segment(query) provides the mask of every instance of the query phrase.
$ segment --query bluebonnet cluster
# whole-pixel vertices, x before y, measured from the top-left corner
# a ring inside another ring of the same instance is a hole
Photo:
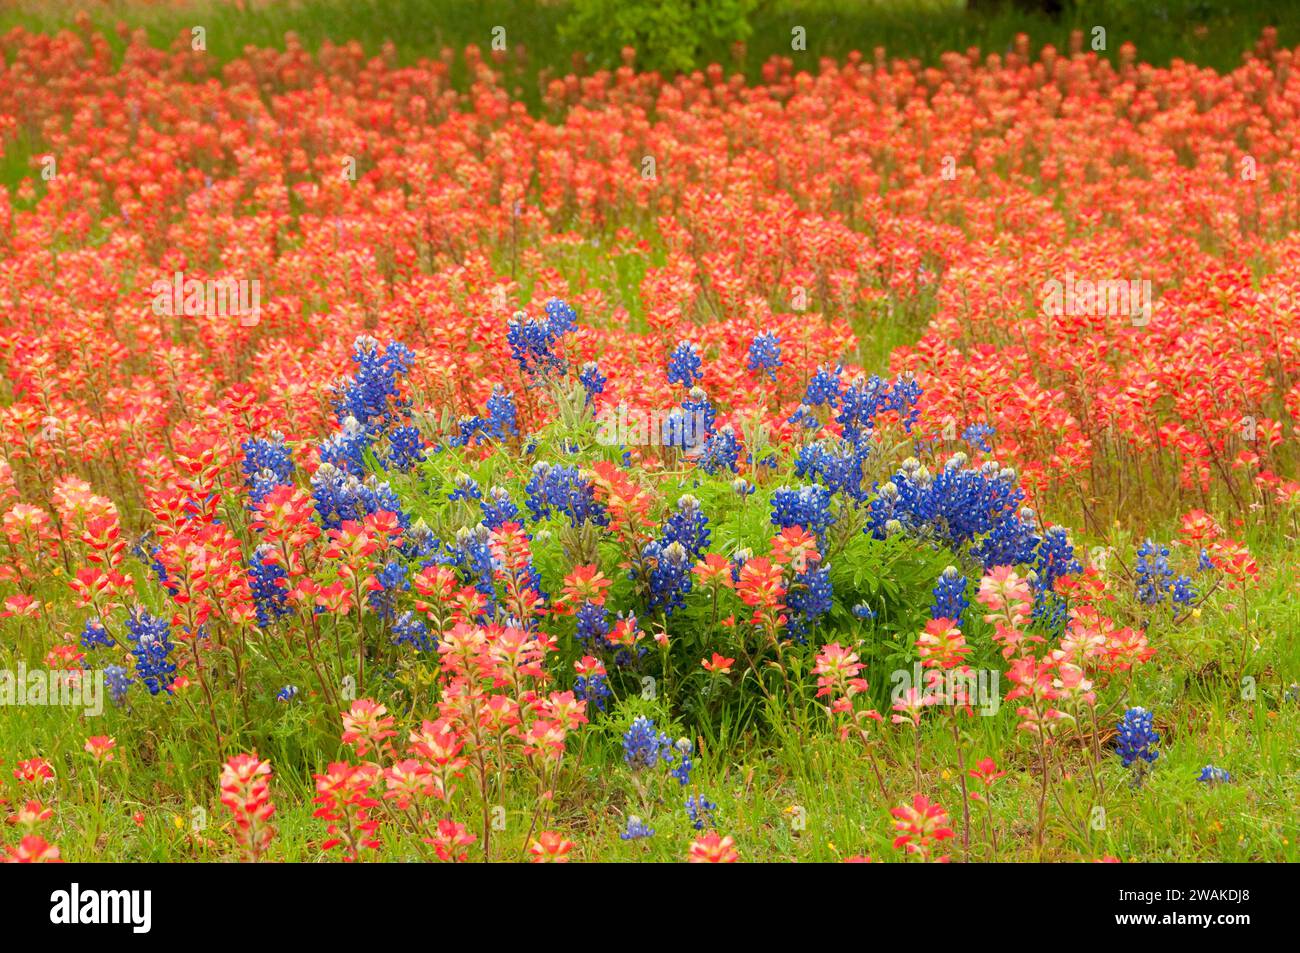
[[[494,582],[494,567],[490,544],[490,535],[486,526],[481,524],[473,529],[463,528],[457,531],[456,542],[446,561],[461,570],[470,585],[486,598],[485,612],[490,616],[495,610],[497,600]]]
[[[953,566],[946,567],[933,591],[934,600],[930,610],[932,619],[948,619],[959,623],[969,603],[966,593],[969,581]]]
[[[658,762],[671,763],[673,759],[673,742],[666,733],[659,732],[652,720],[644,716],[637,716],[623,737],[624,762],[635,770],[653,768]]]
[[[386,467],[405,470],[425,459],[419,431],[410,422],[410,399],[402,396],[401,379],[414,367],[415,355],[409,348],[394,340],[381,350],[378,340],[362,335],[354,343],[352,360],[356,368],[353,376],[340,381],[334,388],[334,407],[342,430],[319,447],[321,460],[350,473],[362,475],[365,465],[364,454],[377,440],[387,437],[388,448],[376,457]]]
[[[363,479],[328,463],[323,463],[311,478],[311,488],[317,512],[325,529],[337,528],[346,520],[363,521],[366,516],[379,511],[389,511],[396,514],[402,527],[409,525],[409,517],[403,512],[400,501],[387,482],[379,482],[372,474]]]
[[[1082,568],[1075,556],[1074,548],[1065,529],[1061,527],[1052,527],[1045,530],[1037,545],[1033,566],[1036,577],[1035,588],[1043,592],[1051,592],[1055,587],[1056,581],[1065,575],[1081,573]]]
[[[1074,548],[1065,529],[1058,527],[1047,528],[1039,540],[1034,557],[1033,568],[1029,575],[1034,591],[1033,618],[1051,631],[1060,631],[1068,621],[1068,601],[1054,591],[1057,580],[1064,576],[1081,572],[1082,567],[1074,555]]]
[[[169,657],[174,647],[170,637],[170,624],[164,619],[154,617],[145,609],[136,606],[130,613],[126,622],[128,638],[133,644],[131,654],[136,658],[135,667],[136,675],[153,696],[162,691],[170,692],[177,666]]]
[[[593,673],[578,676],[575,681],[574,690],[575,696],[580,700],[586,701],[600,711],[605,711],[608,699],[612,693],[608,683],[607,675],[603,673]]]
[[[1151,748],[1160,740],[1158,735],[1154,730],[1152,713],[1141,707],[1135,707],[1127,710],[1118,726],[1119,733],[1117,751],[1125,768],[1137,761],[1154,762],[1159,754]]]
[[[467,501],[477,501],[482,499],[481,489],[476,481],[466,473],[458,473],[453,481],[454,487],[448,496],[448,502],[455,502],[459,500]]]
[[[987,569],[1000,565],[1016,565],[1032,562],[1041,543],[1032,511],[1020,508],[1023,498],[1014,470],[987,463],[977,469],[966,469],[966,454],[956,453],[936,476],[914,458],[907,459],[892,479],[880,485],[869,507],[867,531],[881,539],[887,537],[890,520],[911,534],[935,537],[955,549],[972,544],[971,554]]]
[[[400,614],[393,625],[393,643],[400,645],[410,645],[416,652],[428,652],[436,647],[436,640],[430,639],[427,624],[412,612],[408,610]]]
[[[517,410],[513,395],[496,384],[486,403],[488,416],[483,426],[484,431],[498,440],[505,440],[511,437],[516,437],[520,434],[517,417]]]
[[[833,591],[829,566],[813,564],[795,577],[786,596],[788,612],[787,634],[800,644],[805,643],[812,626],[821,617],[831,610],[833,603]]]
[[[760,333],[753,339],[748,352],[748,369],[752,371],[762,371],[775,381],[775,369],[781,366],[779,339],[771,332],[765,331]]]
[[[860,373],[847,387],[842,388],[839,394],[840,409],[836,417],[842,428],[845,440],[856,445],[874,429],[876,419],[882,412],[891,411],[898,413],[906,430],[910,432],[920,414],[918,403],[922,391],[912,375],[902,374],[891,384],[874,375],[868,378]]]
[[[1195,600],[1197,593],[1189,577],[1175,574],[1169,563],[1170,552],[1167,547],[1155,543],[1148,538],[1137,552],[1138,558],[1135,565],[1135,572],[1137,579],[1137,595],[1140,601],[1147,605],[1160,605],[1168,599],[1175,605],[1185,605]]]
[[[402,561],[390,560],[374,575],[381,588],[369,592],[368,600],[373,610],[381,619],[393,619],[396,604],[399,594],[410,590],[411,584],[408,578],[408,568]]]
[[[276,701],[286,703],[294,699],[297,695],[299,690],[295,685],[285,685],[276,693]]]
[[[1197,572],[1207,572],[1211,571],[1215,568],[1207,550],[1202,548],[1198,557],[1197,568]]]
[[[988,441],[989,437],[993,436],[996,432],[995,428],[989,425],[976,423],[969,426],[962,433],[962,439],[972,447],[986,453],[992,452],[992,448]]]
[[[392,430],[388,437],[388,452],[383,461],[386,468],[406,471],[425,459],[423,440],[417,427],[410,425],[403,425]]]
[[[841,388],[840,376],[843,370],[842,365],[837,365],[833,370],[826,364],[817,369],[809,383],[802,403],[806,407],[818,406],[825,404],[833,408],[839,403]]]
[[[1206,765],[1196,780],[1211,785],[1230,782],[1232,779],[1230,773],[1223,769],[1210,765]]]
[[[633,815],[628,817],[625,830],[620,835],[621,840],[633,840],[650,837],[654,835],[654,830],[648,827],[638,816]]]
[[[538,319],[528,318],[521,311],[508,323],[507,340],[513,358],[525,374],[546,376],[552,372],[563,372],[567,364],[552,349],[563,335],[576,330],[576,314],[570,306],[558,299],[550,299],[544,306],[544,316]]]
[[[833,523],[835,518],[830,511],[831,493],[828,488],[819,484],[812,484],[795,487],[782,487],[774,490],[771,501],[773,509],[771,517],[772,524],[783,529],[798,525],[820,537]]]
[[[667,371],[667,378],[670,383],[678,383],[689,390],[695,386],[696,382],[702,378],[702,364],[698,348],[693,342],[683,341],[678,344],[670,356]]]
[[[711,536],[707,517],[694,497],[685,495],[679,499],[675,512],[665,521],[660,538],[647,544],[641,553],[648,570],[649,604],[651,611],[662,609],[667,616],[684,604],[685,596],[691,591],[693,583],[692,568],[708,548]]]
[[[857,502],[862,502],[868,494],[863,485],[863,465],[871,451],[871,443],[865,439],[855,443],[836,441],[821,441],[803,445],[795,456],[794,466],[796,474],[803,479],[814,480],[823,484],[833,493],[842,492]]]
[[[98,617],[93,617],[85,621],[80,639],[81,648],[89,650],[99,647],[112,648],[116,643]]]
[[[370,438],[362,424],[355,418],[350,416],[343,419],[339,431],[322,442],[318,447],[318,453],[323,465],[330,465],[347,474],[359,476],[365,472],[366,465],[365,454],[370,446]]]
[[[288,577],[285,568],[269,558],[275,553],[273,547],[264,544],[255,551],[249,562],[248,579],[254,601],[259,627],[265,629],[292,611],[287,604],[287,590],[283,584]]]
[[[582,366],[579,375],[579,381],[586,392],[586,401],[589,405],[597,395],[603,393],[608,380],[607,376],[602,374],[597,364],[589,361]]]
[[[110,699],[114,705],[119,706],[123,704],[127,692],[132,681],[123,666],[117,665],[110,665],[105,667],[104,672],[105,683]]]
[[[614,646],[608,639],[609,631],[608,614],[603,606],[586,600],[575,613],[576,637],[586,650],[592,654],[610,651]]]
[[[567,516],[574,527],[589,521],[598,526],[608,525],[608,517],[603,506],[596,500],[591,483],[581,475],[577,467],[539,462],[534,465],[526,490],[528,497],[526,504],[533,519],[540,520],[549,517],[555,511]]]
[[[260,504],[265,497],[278,486],[291,484],[295,471],[291,450],[285,445],[283,435],[274,431],[269,439],[249,438],[242,445],[244,457],[241,466],[252,505]]]
[[[697,830],[703,830],[713,825],[717,804],[701,794],[693,794],[687,797],[685,804],[687,813],[693,827]]]
[[[352,355],[356,370],[353,376],[336,385],[334,391],[335,409],[340,421],[352,416],[372,438],[380,436],[405,419],[410,401],[401,396],[399,379],[409,372],[415,361],[415,354],[401,342],[391,341],[381,354],[380,343],[372,337],[362,335],[355,340]]]
[[[738,473],[738,465],[740,446],[736,438],[734,429],[729,424],[709,436],[701,446],[697,460],[698,466],[711,476],[725,469]]]
[[[694,417],[700,424],[696,431],[697,443],[713,432],[716,422],[717,413],[716,409],[704,390],[699,387],[693,387],[681,405],[686,412]]]
[[[481,500],[480,505],[483,517],[483,523],[490,529],[498,529],[507,522],[516,521],[519,515],[518,507],[512,501],[507,490],[499,486],[495,486],[489,490],[487,497]]]
[[[680,785],[684,787],[689,783],[691,772],[693,768],[693,743],[688,739],[684,737],[678,739],[674,746],[679,756],[677,763],[669,772],[671,776],[678,780]]]

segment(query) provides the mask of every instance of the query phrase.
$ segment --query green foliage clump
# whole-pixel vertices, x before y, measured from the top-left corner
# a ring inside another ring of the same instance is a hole
[[[618,63],[623,47],[635,48],[639,67],[670,73],[690,70],[699,65],[701,53],[748,39],[752,33],[749,18],[755,0],[574,0],[569,18],[561,25],[561,38],[588,53],[597,66],[611,66]]]

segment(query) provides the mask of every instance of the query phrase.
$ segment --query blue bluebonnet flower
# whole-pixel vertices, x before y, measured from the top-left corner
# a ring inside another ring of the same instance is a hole
[[[416,652],[428,652],[436,647],[436,641],[430,638],[427,624],[410,610],[406,610],[399,615],[393,625],[393,643],[400,645],[410,645]]]
[[[819,430],[822,426],[821,422],[807,404],[800,404],[796,410],[788,419],[789,423],[809,431]]]
[[[1153,727],[1153,714],[1142,707],[1135,707],[1127,710],[1118,726],[1119,733],[1117,751],[1124,767],[1128,767],[1136,761],[1155,762],[1159,753],[1151,749],[1160,739]]]
[[[1172,583],[1174,573],[1169,564],[1169,550],[1148,538],[1138,550],[1135,568],[1138,598],[1145,604],[1152,605],[1162,602]]]
[[[649,590],[649,608],[653,611],[662,609],[666,615],[683,606],[685,597],[693,587],[692,568],[708,548],[711,536],[707,518],[694,496],[683,495],[678,501],[676,508],[663,525],[660,538],[650,542],[642,549],[642,560],[647,569],[647,583]],[[633,569],[630,578],[637,578]]]
[[[882,412],[893,411],[899,414],[906,430],[910,432],[920,413],[918,403],[922,390],[910,374],[899,375],[891,385],[874,374],[869,378],[859,373],[847,387],[842,388],[840,396],[840,409],[836,419],[841,425],[845,440],[854,444],[860,443],[874,428],[876,419]]]
[[[608,684],[607,675],[600,672],[578,676],[575,681],[574,692],[576,697],[593,705],[600,711],[605,711],[607,702],[612,693]]]
[[[665,544],[679,541],[686,549],[693,563],[703,556],[709,545],[711,536],[708,526],[708,520],[695,496],[687,494],[680,497],[674,510],[663,525],[662,539]]]
[[[1024,498],[1015,471],[989,463],[975,469],[966,468],[967,455],[957,452],[936,475],[914,458],[907,459],[891,479],[879,485],[868,507],[867,531],[880,539],[886,539],[891,521],[910,534],[934,537],[956,549],[972,544],[970,552],[987,569],[1000,565],[1016,565],[1031,562],[1038,552],[1040,541],[1033,512],[1020,506]]]
[[[658,731],[653,721],[645,716],[637,716],[623,737],[624,760],[626,764],[636,770],[651,768],[660,761],[670,762],[673,757],[673,743],[667,734]]]
[[[1207,572],[1214,570],[1214,565],[1210,557],[1207,549],[1202,548],[1198,557],[1197,568],[1198,572]]]
[[[830,511],[831,493],[828,488],[819,484],[812,484],[795,487],[781,487],[774,491],[771,500],[773,508],[771,523],[780,528],[799,526],[820,537],[836,520]]]
[[[931,617],[935,619],[945,618],[959,623],[969,602],[966,596],[968,581],[954,566],[946,567],[933,591],[934,600],[931,606]]]
[[[169,657],[174,647],[170,639],[170,624],[166,619],[156,618],[143,608],[136,607],[129,614],[126,623],[128,638],[133,644],[130,652],[135,658],[136,675],[153,696],[162,691],[170,692],[177,666]]]
[[[1230,773],[1223,769],[1210,765],[1206,765],[1196,780],[1212,785],[1231,782],[1232,779]]]
[[[786,604],[789,611],[788,615],[787,632],[796,642],[803,644],[816,621],[831,610],[833,603],[833,592],[829,566],[811,565],[795,577],[786,596]]]
[[[875,620],[877,617],[877,612],[866,603],[862,602],[853,606],[851,611],[855,617],[867,621]]]
[[[703,830],[714,825],[714,817],[717,807],[716,803],[711,801],[706,796],[693,794],[687,797],[685,804],[688,816],[695,830]]]
[[[579,381],[586,392],[586,401],[589,405],[597,395],[603,393],[608,380],[607,376],[602,374],[596,362],[589,361],[582,366],[579,376]]]
[[[318,453],[323,465],[329,465],[343,472],[360,477],[366,472],[365,454],[370,445],[370,438],[363,426],[356,418],[349,416],[344,419],[338,432],[318,445]]]
[[[483,523],[490,529],[498,529],[507,522],[516,521],[519,515],[518,507],[514,504],[505,488],[495,485],[488,493],[487,497],[481,500],[480,505],[483,516]]]
[[[759,333],[753,340],[750,346],[748,354],[748,369],[752,371],[762,371],[775,381],[775,369],[781,366],[779,339],[771,332],[765,331]]]
[[[992,452],[992,448],[987,439],[996,433],[995,428],[986,424],[978,423],[968,426],[962,433],[962,439],[974,448],[986,453]]]
[[[297,695],[299,690],[295,685],[285,685],[276,693],[276,701],[286,703],[294,699]]]
[[[819,367],[809,382],[803,399],[802,404],[808,407],[820,406],[824,404],[833,408],[839,403],[841,392],[840,376],[842,372],[842,365],[838,365],[832,370],[828,364]]]
[[[488,415],[483,428],[498,441],[519,436],[516,404],[512,393],[504,391],[498,383],[486,403]]]
[[[526,503],[533,520],[548,518],[555,510],[567,516],[573,526],[577,527],[588,521],[599,526],[608,525],[608,516],[603,505],[596,500],[592,484],[582,476],[577,467],[539,462],[534,465],[531,478],[525,488],[528,495]]]
[[[683,341],[678,344],[670,356],[668,364],[667,378],[670,383],[679,383],[689,390],[702,378],[702,363],[697,345],[688,341]]]
[[[1075,556],[1074,548],[1065,529],[1060,527],[1052,527],[1047,529],[1039,540],[1034,562],[1034,571],[1036,575],[1034,586],[1037,592],[1050,592],[1054,590],[1056,581],[1063,576],[1081,572],[1082,568]]]
[[[93,617],[86,620],[80,639],[80,644],[84,649],[89,650],[99,647],[112,648],[116,643],[98,617]]]
[[[628,817],[625,829],[620,835],[621,840],[632,840],[650,837],[654,835],[654,830],[648,827],[638,816],[633,815]]]
[[[688,738],[682,737],[676,741],[675,748],[680,757],[675,766],[669,771],[670,775],[678,780],[680,785],[684,787],[689,783],[691,772],[693,768],[693,744]]]
[[[417,427],[408,425],[392,428],[388,436],[388,452],[382,463],[388,469],[405,472],[426,459],[422,437]]]
[[[1174,605],[1187,605],[1197,598],[1197,591],[1189,576],[1174,573],[1169,561],[1170,553],[1168,548],[1147,538],[1137,552],[1138,558],[1135,564],[1135,574],[1137,578],[1137,596],[1146,605],[1160,605],[1168,598]]]
[[[550,299],[544,306],[545,317],[537,319],[530,318],[519,311],[507,325],[507,339],[513,358],[525,374],[546,376],[553,372],[563,372],[567,363],[551,349],[566,334],[576,330],[576,314],[570,306],[558,299]]]
[[[575,614],[576,630],[575,636],[588,652],[595,653],[607,651],[613,648],[607,637],[610,631],[607,610],[601,605],[585,600]]]
[[[275,554],[274,548],[268,544],[264,544],[255,551],[249,562],[248,577],[250,589],[253,596],[259,627],[265,629],[271,626],[274,622],[292,611],[287,604],[286,569],[271,559]]]
[[[364,521],[366,516],[382,510],[396,513],[402,527],[409,526],[409,516],[404,512],[400,501],[387,482],[379,482],[372,474],[362,479],[331,464],[323,463],[311,478],[311,488],[317,513],[326,529],[337,528],[346,520]]]
[[[701,447],[697,460],[698,466],[711,476],[723,470],[738,472],[738,462],[740,451],[740,446],[736,438],[734,429],[729,425],[725,425],[706,439]]]
[[[392,341],[381,351],[379,341],[364,335],[355,339],[352,356],[356,369],[353,376],[336,384],[334,390],[335,409],[341,423],[351,416],[371,439],[386,433],[395,425],[409,417],[410,400],[402,396],[400,379],[414,366],[415,354],[400,342]]]
[[[693,432],[697,438],[696,443],[701,442],[713,432],[716,422],[717,412],[715,407],[705,391],[698,386],[692,388],[687,396],[682,402],[681,407],[692,416]]]
[[[120,707],[123,703],[132,680],[127,674],[127,670],[123,666],[115,665],[105,666],[104,672],[105,684],[111,701],[115,705]]]
[[[295,471],[291,450],[285,445],[283,435],[274,431],[268,439],[249,438],[242,443],[244,457],[241,466],[252,504],[257,505],[277,486],[291,484]]]
[[[454,488],[448,495],[448,502],[462,501],[481,501],[482,495],[481,489],[476,481],[467,474],[462,472],[457,474],[453,480]]]
[[[858,502],[864,501],[868,494],[863,486],[863,465],[871,451],[870,441],[862,440],[858,445],[845,441],[819,441],[802,446],[796,455],[794,466],[796,474],[801,478],[822,483],[833,493],[843,492]]]
[[[1173,603],[1179,605],[1188,605],[1198,597],[1198,591],[1188,576],[1180,574],[1176,576],[1170,589],[1170,596]]]

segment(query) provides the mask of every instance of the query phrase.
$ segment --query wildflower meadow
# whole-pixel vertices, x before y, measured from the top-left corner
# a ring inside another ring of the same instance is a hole
[[[1152,59],[1132,4],[1057,14],[896,3],[879,35],[821,3],[652,3],[361,4],[352,35],[344,2],[0,3],[0,819],[0,859],[15,862],[1279,862],[1300,860],[1300,452],[1300,29],[1263,7],[1234,34],[1211,11],[1151,22]],[[927,16],[961,25],[922,44]]]

